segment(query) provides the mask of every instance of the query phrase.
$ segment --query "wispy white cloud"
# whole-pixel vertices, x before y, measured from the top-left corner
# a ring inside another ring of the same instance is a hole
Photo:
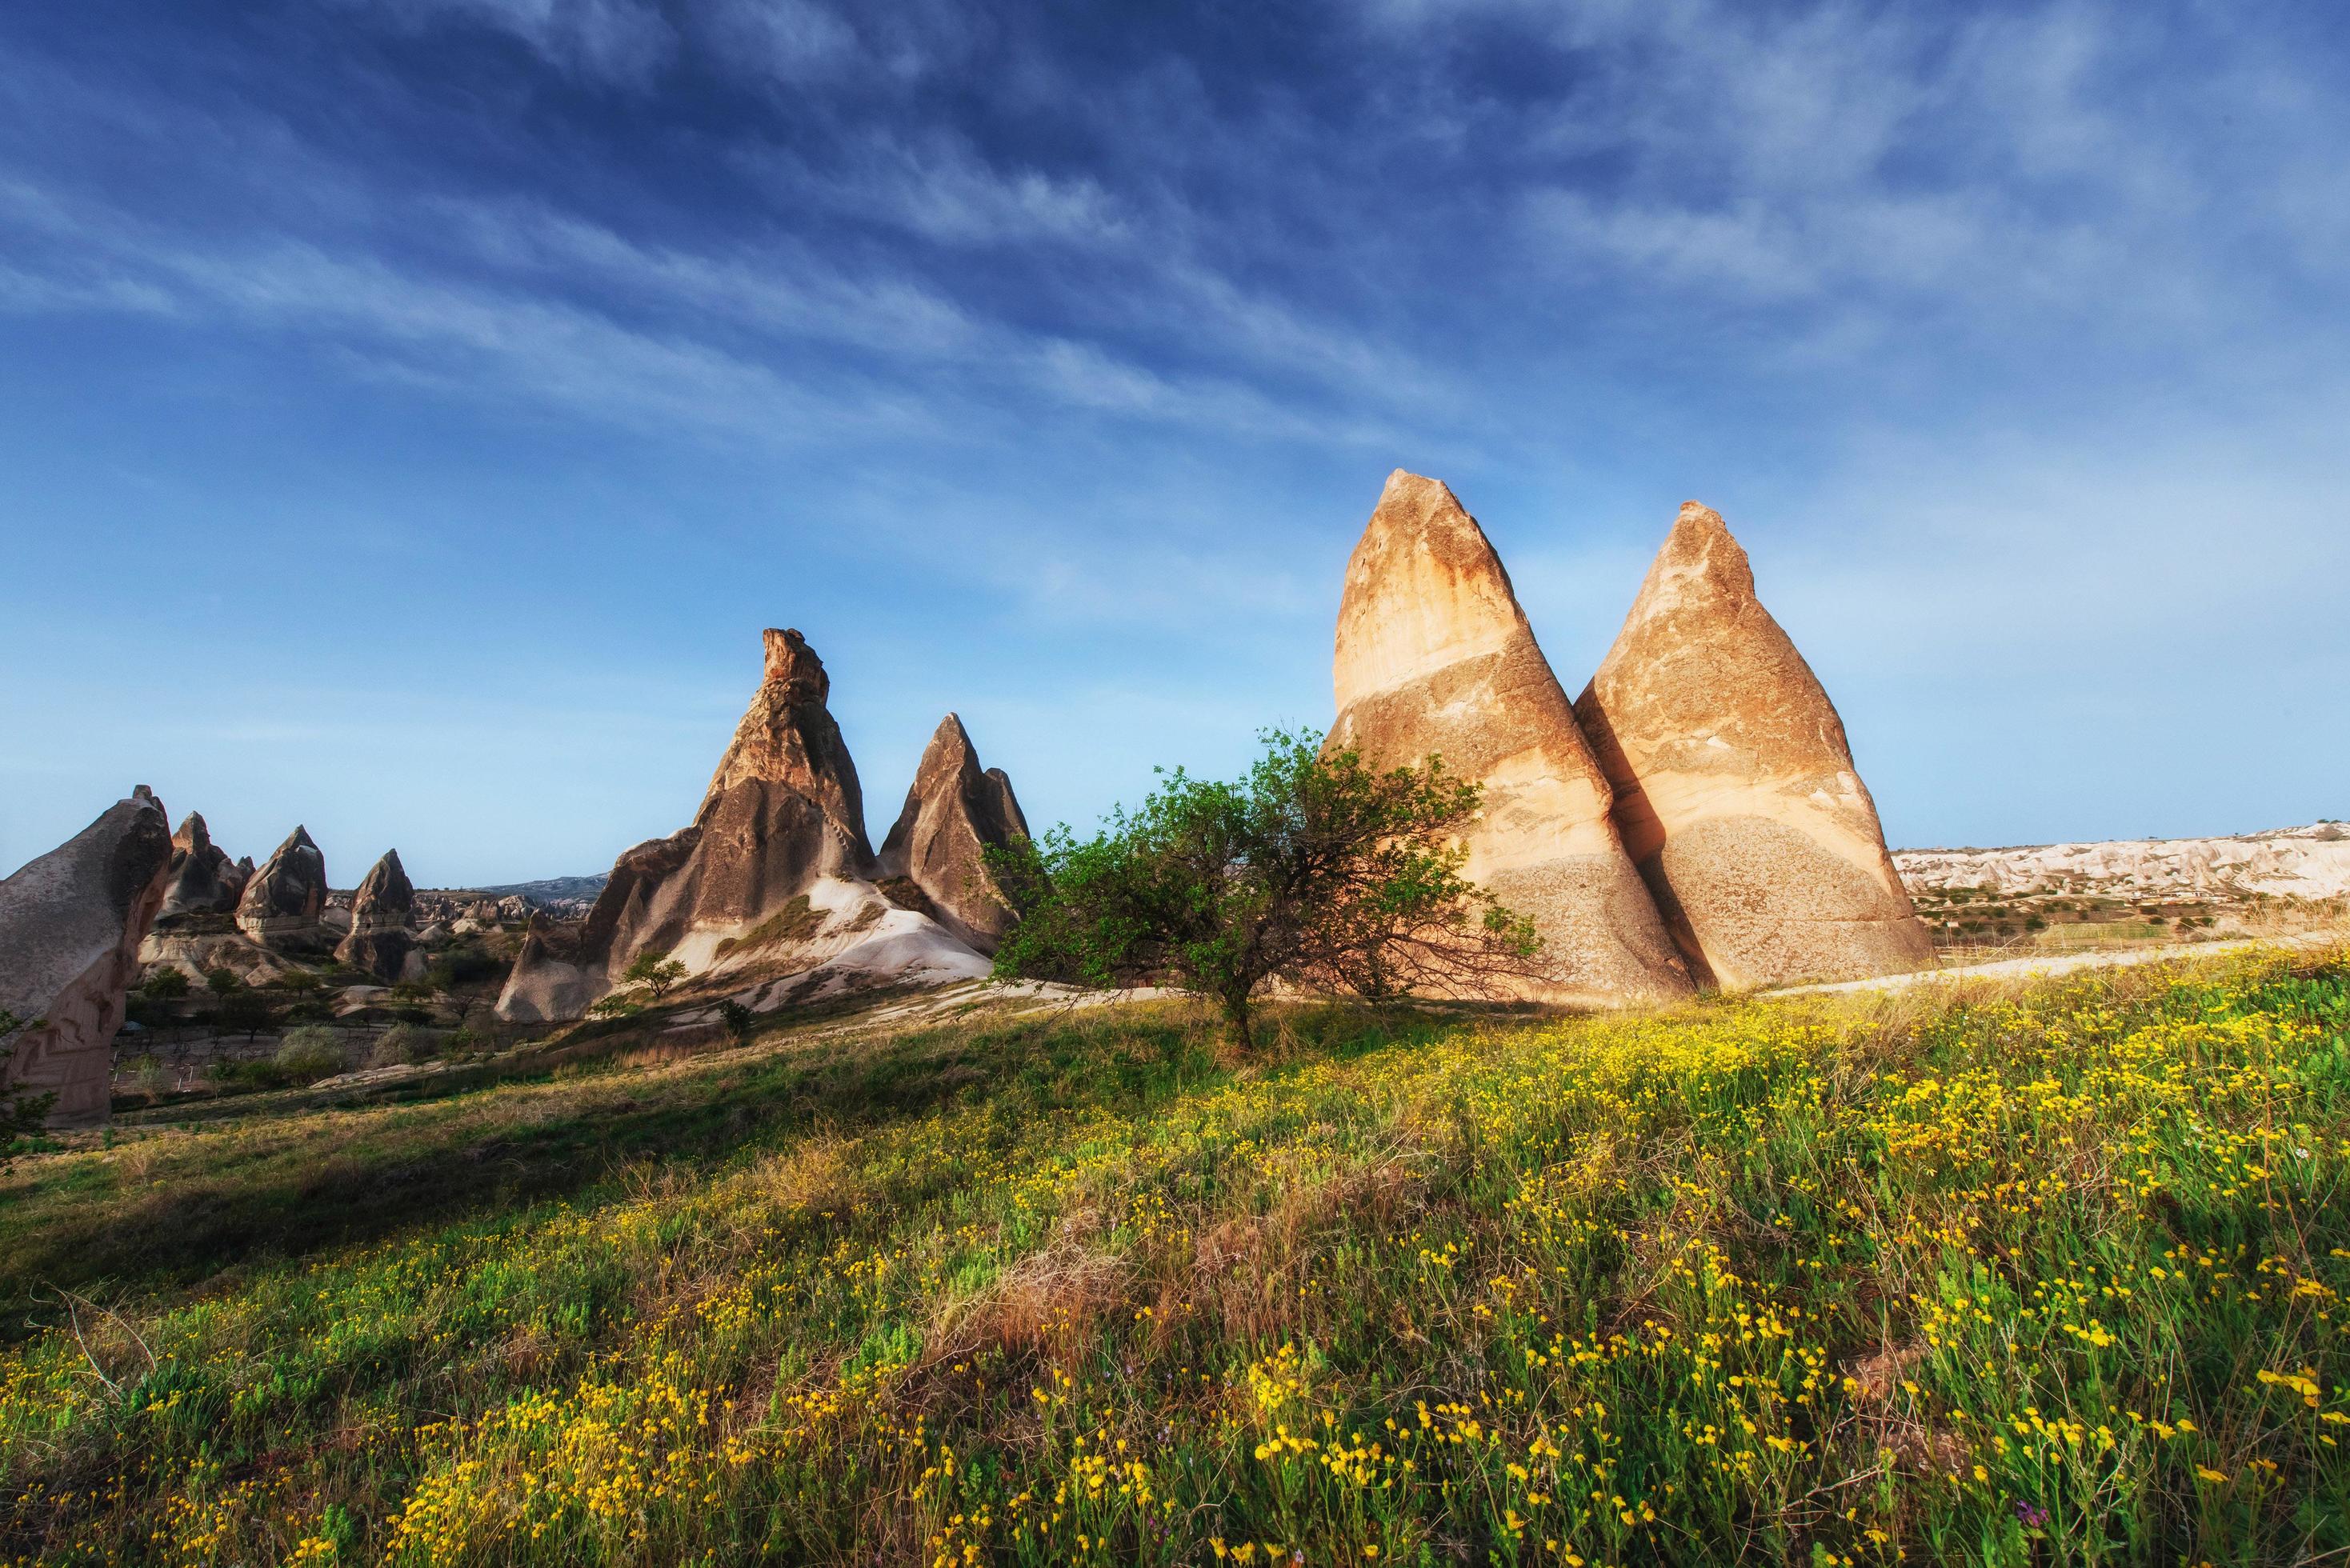
[[[383,25],[404,31],[421,32],[442,26],[474,26],[510,35],[565,73],[577,78],[637,88],[647,88],[676,54],[679,37],[659,6],[647,0],[335,0],[339,5],[368,13]]]

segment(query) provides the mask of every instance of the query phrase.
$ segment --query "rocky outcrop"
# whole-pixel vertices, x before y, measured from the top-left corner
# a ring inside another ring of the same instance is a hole
[[[1576,723],[1571,704],[1533,637],[1503,565],[1478,525],[1440,482],[1396,471],[1349,562],[1336,632],[1334,679],[1338,715],[1329,739],[1379,766],[1411,765],[1437,754],[1450,773],[1483,785],[1482,815],[1467,834],[1465,875],[1534,925],[1543,940],[1538,977],[1516,988],[1533,1000],[1611,1005],[1688,996],[1692,985],[1610,817],[1611,792]]]
[[[234,862],[211,841],[205,821],[199,813],[190,812],[174,833],[163,902],[155,922],[159,929],[199,922],[204,917],[232,917],[255,868],[249,857]]]
[[[1893,868],[1871,796],[1856,771],[1841,719],[1808,665],[1756,597],[1749,559],[1717,514],[1694,502],[1685,504],[1612,647],[1575,710],[1615,792],[1615,822],[1698,979],[1728,989],[1848,979],[1927,967],[1933,961],[1930,941]]]
[[[313,946],[319,942],[328,891],[323,854],[299,825],[245,885],[236,909],[237,928],[252,940],[275,949]]]
[[[370,869],[351,898],[349,932],[334,950],[338,960],[349,967],[366,971],[388,982],[400,979],[415,941],[409,927],[414,902],[414,888],[401,864],[396,848],[386,853]]]
[[[901,878],[919,891],[929,913],[982,952],[993,952],[1015,918],[984,862],[985,849],[1028,836],[1028,828],[1007,775],[1000,769],[983,770],[968,734],[957,715],[947,714],[926,748],[899,817],[881,846],[878,869],[885,894]]]
[[[69,841],[0,882],[0,1008],[26,1025],[10,1040],[1,1077],[13,1095],[54,1095],[48,1115],[52,1126],[91,1126],[106,1121],[109,1102],[112,1039],[123,1022],[127,991],[139,971],[138,950],[163,902],[173,851],[172,834],[162,806],[142,784]]]
[[[717,768],[692,825],[668,837],[638,846],[621,856],[584,924],[578,954],[565,962],[586,977],[591,995],[599,994],[638,953],[661,950],[699,972],[738,949],[743,940],[827,879],[862,880],[872,873],[874,857],[863,825],[862,795],[854,763],[827,706],[829,681],[821,661],[795,629],[765,631],[764,680]],[[519,961],[500,1004],[502,1015],[514,1016],[540,992],[572,995],[568,979],[550,981]]]
[[[559,1022],[578,1018],[604,990],[602,961],[582,963],[582,928],[577,923],[556,927],[534,918],[527,928],[514,965],[495,1008],[500,1017],[513,1023],[534,1023]]]

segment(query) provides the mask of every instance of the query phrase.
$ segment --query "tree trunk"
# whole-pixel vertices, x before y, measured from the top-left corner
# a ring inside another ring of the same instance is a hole
[[[1228,994],[1222,999],[1222,1003],[1229,1042],[1234,1050],[1243,1054],[1253,1054],[1253,1043],[1251,1026],[1249,999],[1245,992]]]

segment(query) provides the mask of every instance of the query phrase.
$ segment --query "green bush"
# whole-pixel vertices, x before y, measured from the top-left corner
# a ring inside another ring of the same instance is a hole
[[[160,1099],[175,1086],[175,1075],[151,1053],[138,1058],[130,1064],[129,1077],[132,1088],[151,1101]]]
[[[140,994],[153,1001],[171,1001],[185,997],[191,988],[189,978],[184,971],[175,967],[166,966],[154,971],[145,977],[140,988]]]
[[[287,1082],[310,1082],[338,1074],[347,1069],[347,1054],[341,1039],[334,1030],[317,1025],[306,1025],[287,1032],[272,1060]]]
[[[380,1067],[405,1064],[430,1058],[440,1054],[440,1042],[433,1033],[406,1022],[394,1024],[377,1038],[368,1053],[367,1066]]]

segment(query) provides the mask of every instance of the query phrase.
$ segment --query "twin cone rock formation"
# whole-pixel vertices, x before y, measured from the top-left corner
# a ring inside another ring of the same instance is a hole
[[[1596,678],[1572,704],[1536,644],[1501,561],[1477,524],[1441,483],[1399,471],[1392,475],[1349,563],[1333,663],[1338,716],[1329,739],[1378,766],[1414,765],[1430,754],[1483,788],[1482,814],[1465,835],[1466,875],[1534,924],[1543,941],[1535,973],[1517,988],[1530,1000],[1609,1004],[1673,998],[1701,985],[1729,989],[1861,977],[1930,965],[1931,944],[1893,869],[1872,800],[1854,768],[1842,722],[1811,670],[1756,597],[1748,559],[1716,513],[1686,505]]]
[[[1011,915],[984,869],[983,850],[1027,832],[1010,783],[1002,771],[983,771],[961,721],[949,713],[928,746],[897,825],[877,857],[865,833],[862,793],[855,765],[828,708],[829,680],[821,660],[797,630],[766,630],[763,681],[719,764],[691,826],[625,852],[578,931],[533,928],[497,1006],[509,1021],[570,1019],[625,983],[628,967],[643,953],[665,953],[696,973],[720,973],[758,989],[761,1006],[820,995],[860,980],[939,980],[980,976]]]

